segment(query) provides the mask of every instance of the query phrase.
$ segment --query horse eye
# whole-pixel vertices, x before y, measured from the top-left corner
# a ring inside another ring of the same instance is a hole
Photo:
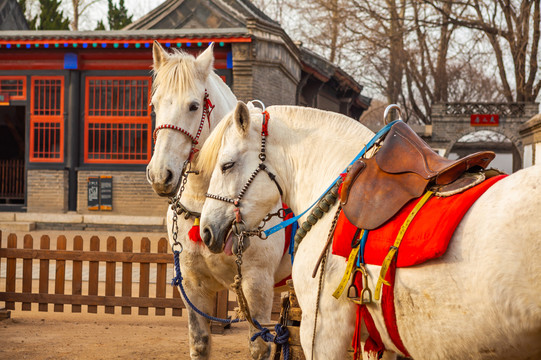
[[[190,111],[197,111],[199,108],[199,104],[195,103],[192,103],[189,108]]]
[[[224,164],[223,164],[221,168],[222,172],[223,173],[229,169],[230,169],[234,166],[235,162],[229,162]]]

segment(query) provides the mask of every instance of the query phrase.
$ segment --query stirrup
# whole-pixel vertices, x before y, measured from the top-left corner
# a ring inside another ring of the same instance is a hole
[[[372,292],[368,286],[367,277],[366,271],[360,270],[362,269],[357,268],[353,273],[352,277],[353,281],[351,285],[348,287],[347,294],[347,298],[354,303],[358,305],[364,305],[368,304],[372,302]],[[355,276],[357,272],[361,272],[363,276],[363,288],[361,291],[360,296],[358,290],[358,289],[354,282]]]

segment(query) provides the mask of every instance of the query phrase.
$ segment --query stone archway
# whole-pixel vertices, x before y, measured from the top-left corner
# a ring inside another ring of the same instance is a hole
[[[523,146],[520,131],[524,123],[537,113],[539,104],[535,103],[439,103],[432,106],[432,134],[426,141],[442,155],[449,156],[453,151],[460,156],[477,151],[486,150],[491,150],[497,153],[508,154],[512,157],[512,171],[516,171],[522,168]],[[469,118],[474,114],[497,114],[500,122],[494,126],[473,126]]]
[[[507,173],[511,173],[522,169],[522,157],[516,142],[511,139],[501,132],[495,131],[491,129],[481,130],[468,132],[455,141],[451,143],[445,154],[449,159],[453,159],[461,158],[474,152],[487,150],[496,152],[496,157],[490,165]]]

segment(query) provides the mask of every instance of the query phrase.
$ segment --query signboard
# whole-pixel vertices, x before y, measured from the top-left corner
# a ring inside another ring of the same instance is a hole
[[[499,126],[499,115],[497,114],[472,114],[470,120],[470,122],[471,126]]]
[[[0,106],[9,106],[10,104],[10,94],[6,93],[0,93]]]
[[[89,177],[88,180],[88,209],[91,210],[99,210],[99,180],[101,180],[97,177]]]
[[[100,176],[98,177],[88,177],[88,210],[99,210],[112,211],[112,176]]]
[[[111,211],[112,209],[112,176],[100,176],[100,210],[104,210]]]

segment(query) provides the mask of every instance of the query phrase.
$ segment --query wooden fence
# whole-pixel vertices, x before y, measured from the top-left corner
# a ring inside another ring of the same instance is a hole
[[[172,291],[166,291],[171,279],[166,278],[167,270],[173,268],[173,257],[168,251],[169,245],[167,239],[161,238],[157,245],[157,252],[152,253],[150,239],[143,237],[140,241],[140,252],[133,252],[133,241],[129,236],[123,239],[121,252],[117,252],[117,239],[111,235],[106,241],[106,251],[100,251],[100,239],[96,236],[90,237],[90,251],[83,251],[83,239],[80,235],[73,238],[73,250],[66,250],[67,238],[61,234],[56,240],[56,249],[50,249],[51,245],[50,237],[46,235],[41,236],[38,250],[34,248],[34,240],[30,234],[23,237],[23,248],[17,248],[17,236],[11,233],[7,239],[7,248],[0,248],[0,263],[6,261],[5,267],[6,275],[5,292],[0,292],[0,301],[4,301],[6,309],[15,310],[15,302],[20,302],[23,311],[30,311],[33,303],[38,303],[38,311],[48,311],[48,304],[53,304],[54,312],[63,312],[65,305],[71,305],[71,312],[79,313],[85,304],[88,313],[97,313],[99,306],[103,306],[106,314],[114,314],[116,307],[120,307],[122,314],[131,314],[133,307],[138,308],[138,315],[149,315],[149,308],[155,308],[154,315],[163,316],[169,308],[174,316],[181,316],[184,305],[176,287]],[[227,317],[228,310],[234,308],[236,302],[228,302],[228,290],[217,293],[214,315],[222,318]],[[99,279],[100,263],[105,263],[105,275],[104,294],[100,295],[99,290],[103,293],[103,280],[101,286]],[[117,287],[117,264],[121,265],[121,285]],[[39,270],[38,284],[33,286],[33,270]],[[155,272],[155,285],[150,283],[151,265]],[[22,264],[22,287],[16,275]],[[53,279],[48,273],[54,260],[55,275]],[[66,283],[71,283],[71,294],[66,294]],[[83,280],[83,268],[88,270],[88,279]],[[133,282],[134,266],[138,276],[138,281]],[[54,292],[49,289],[50,282],[54,282]],[[71,281],[66,276],[66,269],[71,275]],[[222,332],[214,325],[213,332]],[[3,237],[0,231],[0,242]]]
[[[0,199],[11,200],[24,200],[25,186],[25,181],[24,160],[0,160]]]

